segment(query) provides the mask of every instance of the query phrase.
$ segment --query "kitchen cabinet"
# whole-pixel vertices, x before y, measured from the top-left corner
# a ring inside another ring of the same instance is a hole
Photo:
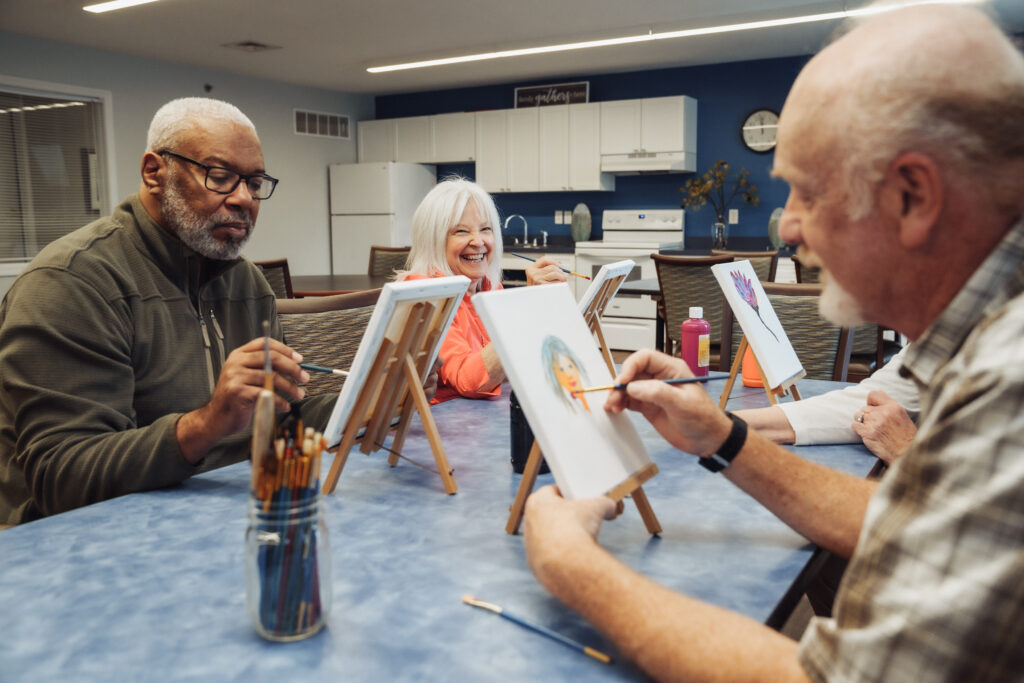
[[[453,163],[474,161],[476,157],[475,116],[473,112],[461,112],[431,116],[433,150],[433,163]]]
[[[600,106],[597,102],[550,106],[539,108],[539,191],[612,191],[615,186],[614,175],[600,172],[600,131],[601,127]]]
[[[480,112],[476,113],[476,181],[489,192],[519,192],[536,191],[538,187],[539,159],[538,154],[538,117],[536,108]]]
[[[382,162],[395,161],[395,148],[394,119],[380,119],[378,120],[367,120],[357,122],[357,157],[359,162]]]
[[[539,185],[539,147],[538,108],[532,108],[507,110],[508,153],[509,169],[508,176],[510,192],[523,192],[536,191]]]
[[[623,154],[643,152],[668,152],[687,151],[696,144],[696,101],[692,98],[680,96],[601,102],[601,154]]]
[[[429,163],[433,160],[432,124],[430,115],[391,119],[394,129],[394,149],[396,161],[414,163]]]
[[[475,113],[476,182],[490,192],[509,192],[508,159],[508,139],[506,110],[494,110]]]

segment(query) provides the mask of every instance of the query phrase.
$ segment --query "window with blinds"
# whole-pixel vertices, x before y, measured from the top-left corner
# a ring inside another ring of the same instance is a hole
[[[58,93],[35,93],[21,92],[0,85],[0,264],[28,261],[50,242],[107,213],[102,135],[102,105],[101,100],[77,95],[63,96]]]

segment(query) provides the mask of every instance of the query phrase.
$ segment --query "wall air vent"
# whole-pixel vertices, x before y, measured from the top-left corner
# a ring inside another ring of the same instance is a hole
[[[300,135],[309,135],[345,139],[349,139],[350,121],[349,117],[345,115],[309,111],[294,109],[294,133]]]

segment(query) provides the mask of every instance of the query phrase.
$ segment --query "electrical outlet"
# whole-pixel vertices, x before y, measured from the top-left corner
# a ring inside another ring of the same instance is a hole
[[[572,223],[572,210],[567,210],[563,212],[563,220],[564,224],[571,225]]]
[[[729,209],[729,213],[728,220],[729,224],[738,224],[738,209]]]
[[[556,225],[564,224],[563,212],[557,209],[554,213],[554,221]]]

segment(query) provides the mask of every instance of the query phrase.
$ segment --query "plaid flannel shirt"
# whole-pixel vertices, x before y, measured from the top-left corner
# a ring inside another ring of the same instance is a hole
[[[814,680],[870,681],[1010,681],[1024,678],[1024,263],[1024,220],[1008,233],[938,318],[906,354],[903,374],[912,378],[921,388],[922,410],[916,439],[884,478],[869,505],[859,541],[841,585],[832,619],[814,619],[800,644],[799,660]]]

